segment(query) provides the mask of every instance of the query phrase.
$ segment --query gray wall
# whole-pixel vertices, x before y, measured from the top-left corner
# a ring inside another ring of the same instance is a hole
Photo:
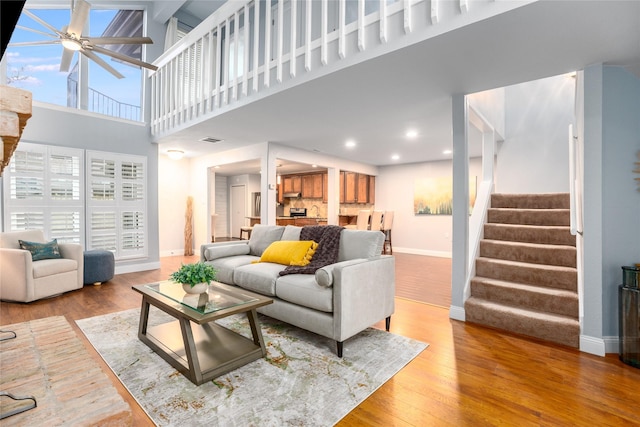
[[[45,106],[33,105],[33,116],[29,119],[21,140],[33,143],[125,154],[139,155],[147,157],[148,179],[147,183],[149,256],[145,263],[159,261],[158,212],[158,160],[157,145],[150,142],[149,127],[143,124],[119,120],[105,119],[96,115],[53,106],[50,108]],[[128,262],[118,262],[119,266],[139,263],[140,260]]]
[[[569,192],[568,161],[568,126],[574,122],[574,101],[575,79],[565,76],[557,76],[512,86],[506,88],[505,141],[500,150],[497,162],[496,192],[505,193],[532,193]]]
[[[594,336],[616,337],[618,333],[617,287],[622,281],[622,266],[640,262],[640,195],[635,184],[633,171],[636,154],[640,149],[640,79],[619,67],[597,65],[585,69],[585,190],[584,204],[585,282],[585,320],[583,334]]]

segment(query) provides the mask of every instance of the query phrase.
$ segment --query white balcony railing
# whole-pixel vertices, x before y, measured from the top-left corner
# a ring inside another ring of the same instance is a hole
[[[159,68],[151,76],[152,93],[151,114],[151,129],[155,136],[167,135],[173,131],[231,108],[243,101],[272,93],[286,83],[301,82],[320,75],[328,67],[350,58],[349,65],[389,51],[380,47],[398,43],[398,48],[525,4],[532,0],[522,0],[514,2],[497,2],[490,0],[318,0],[233,0],[226,3],[153,63]],[[400,39],[412,36],[411,42]]]

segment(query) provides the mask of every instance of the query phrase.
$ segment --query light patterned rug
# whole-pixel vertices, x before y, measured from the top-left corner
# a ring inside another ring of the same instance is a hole
[[[76,322],[92,344],[155,423],[161,426],[196,426],[205,425],[230,426],[332,426],[347,414],[426,348],[427,344],[377,329],[369,328],[344,343],[344,356],[341,360],[334,354],[335,342],[265,316],[259,316],[268,353],[266,358],[255,361],[204,384],[196,386],[157,355],[137,338],[139,309],[125,311],[81,320]],[[249,337],[249,326],[245,315],[236,315],[217,321],[221,325]],[[151,306],[150,327],[174,319]]]

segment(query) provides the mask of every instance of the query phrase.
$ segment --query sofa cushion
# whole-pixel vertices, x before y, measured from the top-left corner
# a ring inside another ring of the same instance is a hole
[[[236,268],[234,272],[234,278],[235,284],[250,291],[254,291],[263,295],[270,296],[275,296],[275,286],[276,280],[279,276],[279,272],[286,267],[280,264],[270,263],[260,263],[241,266]]]
[[[335,268],[340,267],[361,263],[367,261],[364,259],[355,259],[353,260],[345,261],[328,265],[317,270],[315,274],[315,279],[317,283],[321,286],[326,287],[332,287],[334,278],[333,276],[333,272]]]
[[[333,293],[332,289],[317,285],[314,275],[298,274],[291,274],[293,275],[281,276],[276,283],[276,296],[281,299],[289,302],[317,310],[329,313],[333,311]]]
[[[224,258],[219,258],[209,261],[205,261],[205,264],[211,265],[217,270],[216,275],[216,281],[228,284],[236,284],[234,277],[234,272],[237,267],[250,264],[260,258],[250,255],[238,255]]]
[[[376,256],[381,255],[384,241],[384,234],[380,231],[356,230],[344,229],[341,235],[338,262],[360,258],[370,258]]]
[[[35,279],[73,271],[74,273],[78,268],[78,264],[75,260],[59,258],[61,259],[46,259],[33,262],[33,278]]]
[[[61,258],[59,247],[56,238],[51,241],[46,243],[35,242],[22,240],[18,240],[19,245],[20,249],[27,250],[31,253],[32,259],[34,261],[42,260],[47,259],[57,259]]]
[[[289,241],[282,240],[271,243],[265,250],[260,258],[260,262],[268,262],[286,265],[303,266],[309,264],[318,246],[317,242],[311,241]]]
[[[286,225],[282,235],[281,240],[285,240],[290,241],[300,240],[300,233],[303,227],[291,225]]]
[[[227,257],[239,255],[249,255],[250,251],[249,245],[245,243],[245,244],[222,245],[218,246],[214,246],[210,247],[205,250],[204,255],[206,260],[214,260],[214,259]]]
[[[249,240],[250,254],[256,256],[261,256],[265,249],[273,242],[281,239],[285,226],[273,226],[257,224],[253,228],[250,239]]]

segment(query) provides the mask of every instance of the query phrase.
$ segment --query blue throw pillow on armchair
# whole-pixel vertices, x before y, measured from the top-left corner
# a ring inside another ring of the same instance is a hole
[[[51,242],[45,243],[32,242],[19,240],[20,249],[27,250],[32,254],[32,260],[35,261],[46,259],[52,259],[61,258],[58,244],[57,239],[53,239]]]

